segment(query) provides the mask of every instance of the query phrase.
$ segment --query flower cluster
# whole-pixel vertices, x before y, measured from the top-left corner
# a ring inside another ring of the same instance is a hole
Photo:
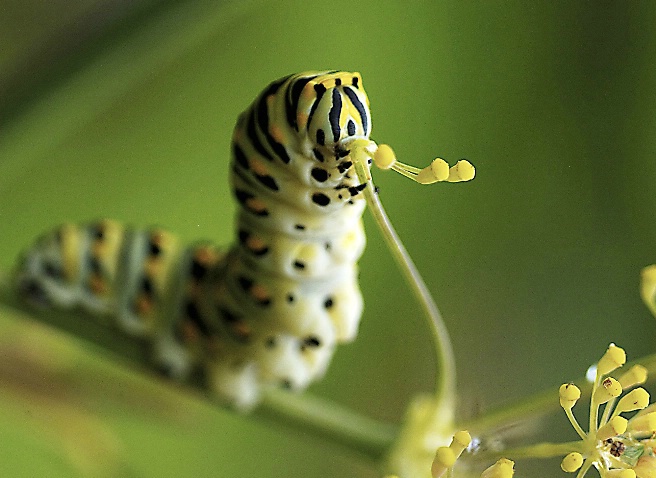
[[[649,393],[641,387],[635,388],[645,382],[647,377],[647,370],[639,365],[635,365],[616,379],[608,375],[624,365],[626,358],[625,351],[612,343],[596,366],[590,402],[589,425],[587,434],[573,415],[572,409],[582,395],[580,389],[574,384],[563,384],[559,390],[560,404],[581,440],[571,444],[571,452],[561,461],[561,468],[566,472],[577,473],[576,478],[583,478],[592,467],[596,468],[602,478],[656,478],[656,455],[654,451],[656,426],[656,405],[649,405]],[[621,415],[630,412],[638,412],[628,419]]]
[[[453,437],[451,443],[448,447],[441,447],[437,449],[432,465],[431,470],[432,478],[441,478],[454,467],[456,461],[461,454],[471,443],[471,437],[469,433],[465,431],[459,431]],[[505,458],[501,458],[493,465],[488,468],[482,473],[481,478],[511,478],[514,474],[514,462]]]
[[[459,431],[453,436],[449,446],[439,447],[435,453],[431,468],[431,478],[443,478],[450,472],[452,472],[456,461],[462,453],[470,444],[472,440],[470,434],[466,431]],[[482,473],[481,478],[511,478],[514,474],[514,462],[505,458],[501,458],[493,465],[488,468]],[[395,475],[389,475],[385,478],[399,478]],[[449,477],[453,475],[448,474]]]
[[[459,431],[453,434],[453,411],[452,407],[432,397],[422,396],[416,398],[409,409],[406,418],[404,427],[393,450],[388,458],[387,468],[397,474],[385,476],[388,478],[444,478],[453,476],[453,471],[456,461],[465,450],[470,446],[472,439],[468,431]],[[501,457],[494,465],[484,471],[480,478],[511,478],[514,473],[514,462]],[[439,446],[449,443],[450,436],[450,442],[449,446]]]

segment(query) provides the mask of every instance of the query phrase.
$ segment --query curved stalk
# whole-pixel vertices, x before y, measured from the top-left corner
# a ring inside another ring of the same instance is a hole
[[[438,365],[435,388],[435,395],[440,402],[440,406],[451,410],[455,404],[456,376],[455,359],[447,328],[435,303],[424,281],[391,223],[378,197],[367,165],[368,157],[363,158],[355,158],[354,163],[360,182],[367,185],[364,192],[369,209],[375,220],[388,247],[409,286],[422,309],[431,333]],[[367,154],[363,149],[362,154]]]

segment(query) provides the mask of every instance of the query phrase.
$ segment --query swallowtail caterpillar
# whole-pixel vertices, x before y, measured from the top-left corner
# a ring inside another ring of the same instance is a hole
[[[16,276],[18,291],[30,303],[39,307],[80,308],[95,316],[107,316],[127,334],[148,339],[155,365],[173,377],[183,380],[194,368],[202,371],[209,387],[218,397],[242,409],[255,405],[263,388],[277,385],[300,391],[325,373],[337,344],[354,340],[364,305],[357,281],[357,262],[365,246],[362,218],[367,195],[375,195],[369,170],[372,161],[381,169],[392,169],[420,183],[468,181],[474,177],[474,168],[464,159],[452,167],[439,158],[422,170],[398,162],[389,145],[378,145],[370,139],[372,125],[369,102],[358,73],[331,71],[294,74],[271,83],[239,117],[232,140],[231,189],[239,205],[235,243],[224,250],[206,242],[183,247],[170,232],[160,229],[131,229],[109,219],[82,225],[66,224],[41,237],[22,258]]]

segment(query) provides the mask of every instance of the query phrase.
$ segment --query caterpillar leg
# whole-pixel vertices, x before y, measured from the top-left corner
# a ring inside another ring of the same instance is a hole
[[[259,382],[257,366],[254,362],[224,361],[213,361],[208,364],[206,369],[209,385],[218,397],[227,402],[239,410],[244,411],[250,410],[260,400],[260,391],[261,387]]]

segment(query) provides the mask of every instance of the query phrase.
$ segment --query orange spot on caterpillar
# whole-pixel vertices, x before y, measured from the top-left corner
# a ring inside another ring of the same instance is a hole
[[[266,243],[260,238],[256,236],[249,236],[246,242],[246,245],[250,250],[255,251],[259,251],[265,248],[266,247]]]
[[[272,124],[269,127],[269,133],[271,133],[271,137],[279,143],[285,143],[285,136],[282,131],[282,128],[276,124]],[[301,126],[301,115],[298,115],[298,122],[299,126],[305,127],[305,122],[307,122],[307,115],[305,115],[305,121]]]
[[[237,321],[230,324],[230,328],[236,336],[242,339],[247,339],[251,337],[252,331],[250,327],[245,322],[241,321]]]
[[[154,305],[153,301],[143,294],[140,294],[137,298],[134,303],[135,309],[138,315],[144,317],[142,316],[147,316],[151,315],[154,309]]]
[[[316,96],[315,89],[315,85],[318,83],[315,81],[309,81],[304,87],[301,93],[301,98],[304,100],[308,100]]]
[[[106,282],[100,275],[96,274],[92,274],[89,278],[89,287],[94,294],[101,295],[105,295],[108,291],[108,287]]]
[[[264,302],[270,300],[270,295],[267,289],[263,286],[259,284],[255,284],[250,288],[250,293],[256,300],[260,302]]]
[[[249,166],[252,171],[256,174],[260,176],[265,176],[269,174],[268,170],[264,164],[260,161],[256,159],[250,159],[249,162]]]
[[[263,201],[257,198],[248,198],[245,203],[246,207],[252,211],[256,213],[261,213],[267,210],[266,205]]]
[[[216,263],[217,259],[218,259],[218,255],[214,249],[207,247],[201,247],[196,250],[194,255],[194,259],[196,259],[199,263],[209,265]]]
[[[306,128],[307,122],[309,118],[310,117],[306,114],[301,112],[299,112],[297,116],[297,125],[298,125],[300,129],[302,129]],[[283,143],[282,139],[277,141]]]

